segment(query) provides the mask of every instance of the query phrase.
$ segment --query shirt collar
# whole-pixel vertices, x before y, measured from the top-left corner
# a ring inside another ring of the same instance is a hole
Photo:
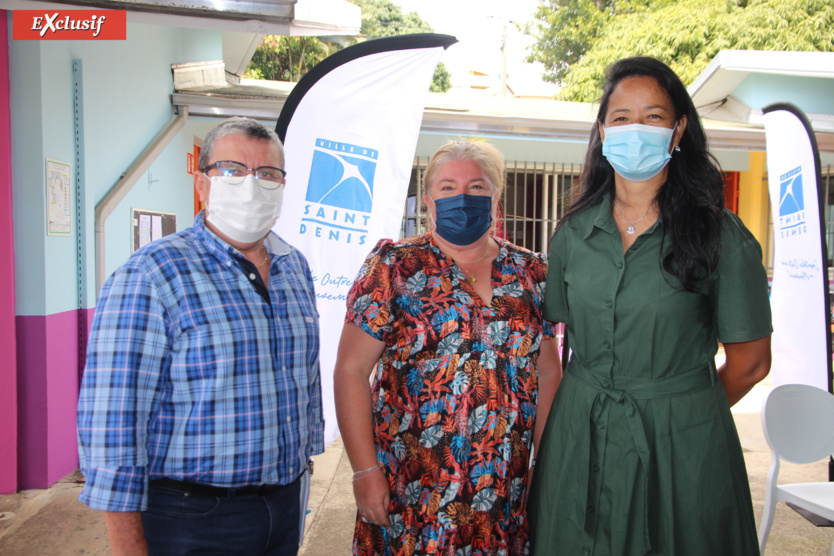
[[[596,210],[594,217],[588,219],[587,224],[585,224],[585,228],[581,230],[583,239],[587,239],[596,227],[610,234],[617,234],[618,232],[612,213],[611,195],[610,193],[603,196],[596,208],[592,207],[587,210],[592,211]]]

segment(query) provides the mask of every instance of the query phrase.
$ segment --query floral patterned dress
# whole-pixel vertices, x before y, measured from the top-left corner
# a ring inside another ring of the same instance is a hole
[[[500,248],[492,268],[493,301],[487,307],[452,259],[443,254],[429,233],[397,242],[381,240],[367,258],[349,294],[346,320],[385,344],[373,385],[373,422],[377,452],[391,489],[390,527],[382,528],[356,517],[353,554],[409,555],[413,554],[492,555],[529,553],[526,507],[528,462],[536,415],[537,391],[536,362],[541,341],[552,336],[552,327],[542,318],[542,297],[547,266],[541,256],[494,237]]]

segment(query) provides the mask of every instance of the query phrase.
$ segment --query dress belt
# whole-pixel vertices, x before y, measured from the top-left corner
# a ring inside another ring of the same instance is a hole
[[[713,361],[666,377],[652,379],[629,376],[618,376],[613,379],[606,373],[591,370],[583,366],[575,357],[571,357],[565,373],[598,391],[590,407],[589,423],[598,407],[601,414],[605,404],[610,401],[625,406],[626,420],[635,448],[640,460],[644,477],[644,487],[641,499],[643,523],[642,530],[643,554],[651,549],[648,526],[648,479],[650,475],[651,455],[642,419],[639,413],[635,400],[666,398],[693,393],[707,389],[714,385],[717,377]],[[588,488],[590,477],[591,433],[594,429],[590,427],[588,433],[579,448],[579,452],[584,457],[580,487],[586,496],[584,508],[589,507]],[[580,517],[574,515],[576,524],[585,529],[585,513]]]
[[[219,487],[210,485],[180,481],[168,478],[149,480],[150,485],[179,491],[187,495],[192,494],[206,496],[223,498],[249,496],[255,495],[260,496],[267,496],[288,485],[269,484],[255,485],[249,485],[241,487]]]

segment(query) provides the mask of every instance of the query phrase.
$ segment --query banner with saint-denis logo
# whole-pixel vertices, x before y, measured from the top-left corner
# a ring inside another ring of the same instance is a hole
[[[12,40],[126,40],[126,10],[52,10],[16,10],[12,12]]]
[[[763,108],[765,125],[769,192],[772,207],[774,254],[771,300],[773,324],[771,375],[775,384],[800,383],[831,391],[831,358],[827,260],[818,187],[820,166],[816,140],[809,122],[801,110],[790,103],[776,103]]]
[[[369,40],[336,52],[317,65],[299,81],[285,103],[275,129],[284,142],[287,174],[282,213],[273,230],[304,253],[311,265],[320,317],[322,389],[326,424],[325,441],[329,443],[338,437],[333,394],[333,372],[338,344],[344,321],[347,294],[365,258],[380,239],[399,236],[425,101],[435,68],[445,48],[457,42],[454,37],[435,34],[419,34]]]

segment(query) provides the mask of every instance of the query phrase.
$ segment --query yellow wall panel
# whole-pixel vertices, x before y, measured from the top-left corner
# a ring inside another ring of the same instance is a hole
[[[765,256],[768,242],[768,228],[769,214],[766,157],[765,152],[750,152],[749,170],[740,172],[739,179],[739,204],[738,215],[761,245]]]

